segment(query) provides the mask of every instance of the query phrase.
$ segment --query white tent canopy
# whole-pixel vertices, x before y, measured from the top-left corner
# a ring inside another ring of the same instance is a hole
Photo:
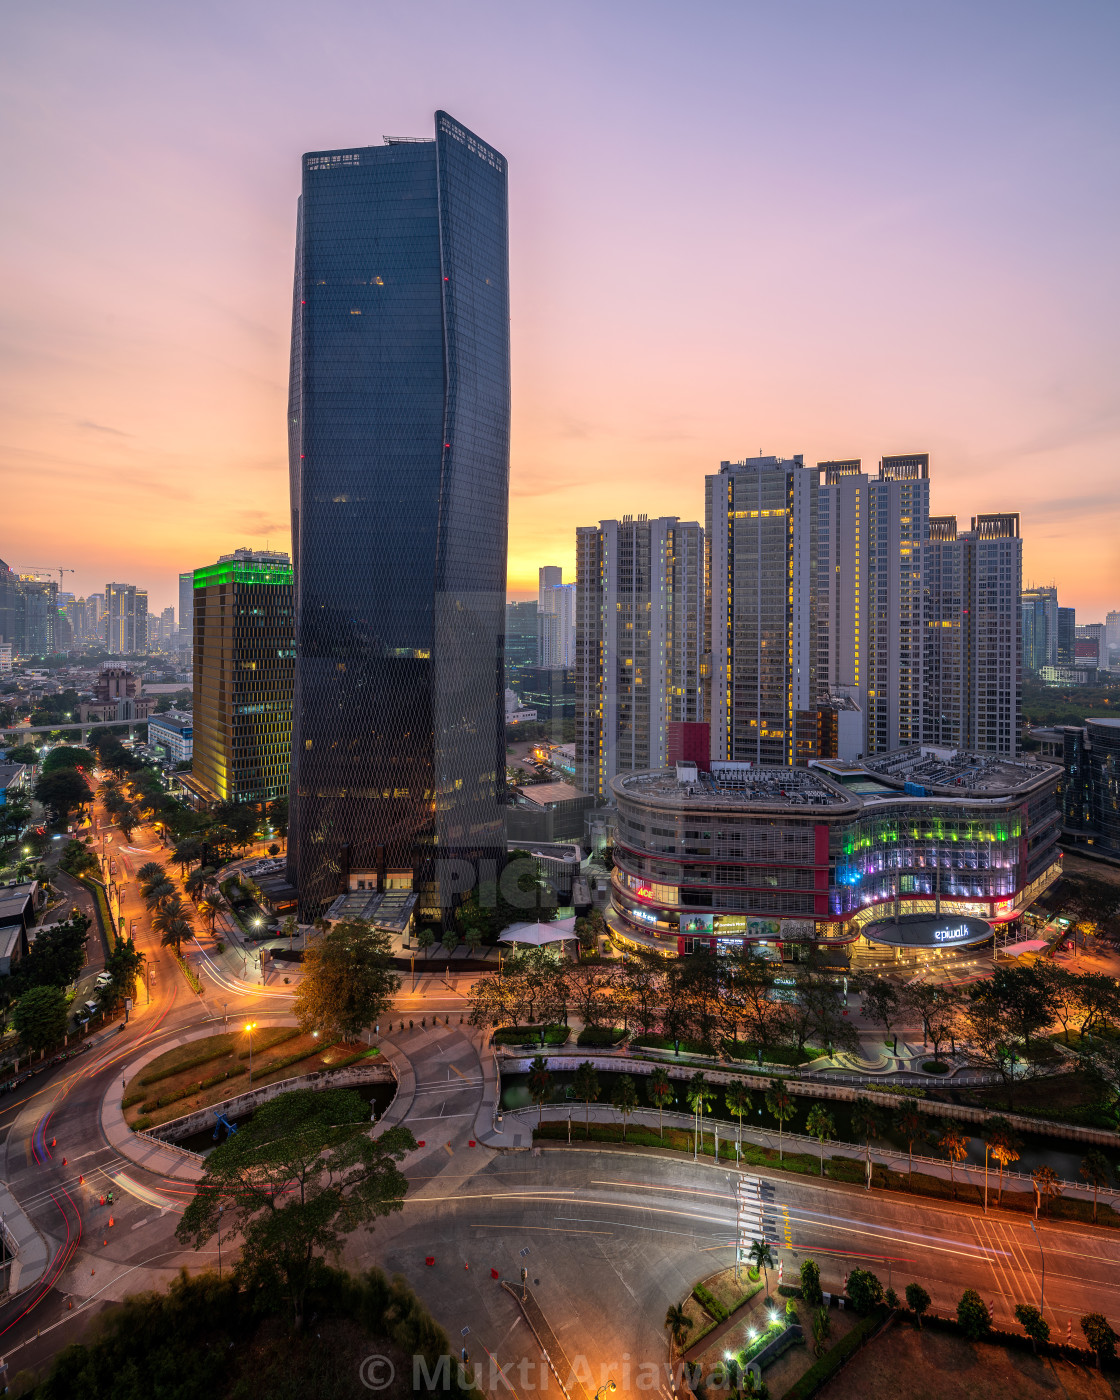
[[[537,922],[512,925],[501,934],[499,941],[509,943],[538,946],[545,944],[563,941],[574,937],[575,917],[547,923]]]

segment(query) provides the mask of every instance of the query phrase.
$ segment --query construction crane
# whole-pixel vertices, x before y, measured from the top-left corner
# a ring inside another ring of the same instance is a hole
[[[66,572],[72,573],[76,571],[72,568],[66,568],[59,566],[17,566],[13,567],[15,572],[30,574],[51,574],[58,572],[60,590],[63,582],[63,577]]]

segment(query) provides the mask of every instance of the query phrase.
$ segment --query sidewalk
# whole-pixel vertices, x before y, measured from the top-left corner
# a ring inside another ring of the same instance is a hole
[[[46,1271],[49,1260],[49,1250],[44,1238],[26,1215],[5,1182],[0,1182],[0,1219],[17,1252],[11,1268],[10,1293],[11,1298],[38,1283]]]

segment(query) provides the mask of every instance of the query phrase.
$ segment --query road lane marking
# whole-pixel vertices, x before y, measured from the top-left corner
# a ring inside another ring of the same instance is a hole
[[[521,1225],[511,1226],[504,1223],[489,1224],[485,1223],[472,1223],[468,1228],[487,1229],[493,1229],[506,1231],[511,1229],[563,1233],[572,1233],[613,1236],[613,1232],[597,1230],[565,1230],[558,1227],[548,1227],[536,1225]]]

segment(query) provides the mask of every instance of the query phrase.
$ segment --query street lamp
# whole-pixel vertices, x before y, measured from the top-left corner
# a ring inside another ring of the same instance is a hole
[[[252,1032],[256,1027],[256,1023],[246,1023],[245,1030],[249,1037],[249,1086],[251,1089],[252,1077]]]
[[[596,1393],[595,1400],[602,1400],[602,1397],[606,1394],[615,1392],[617,1388],[616,1382],[612,1379],[599,1388]]]
[[[1040,1250],[1041,1266],[1041,1280],[1040,1313],[1044,1313],[1045,1268],[1045,1260],[1040,1233],[1036,1227],[1034,1221],[1027,1222],[1035,1236]]]

